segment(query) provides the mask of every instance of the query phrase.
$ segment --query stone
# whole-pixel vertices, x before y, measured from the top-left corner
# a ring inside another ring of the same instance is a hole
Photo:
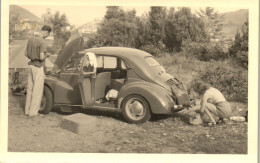
[[[169,135],[166,133],[161,134],[164,136],[165,136]]]

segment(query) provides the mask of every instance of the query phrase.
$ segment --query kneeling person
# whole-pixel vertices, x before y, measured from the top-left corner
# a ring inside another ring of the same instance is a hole
[[[203,115],[206,111],[206,114],[210,117],[211,117],[210,113],[207,112],[207,110],[212,113],[216,116],[219,117],[219,122],[223,122],[223,119],[226,118],[230,117],[231,112],[232,112],[231,108],[229,104],[226,100],[224,96],[218,89],[211,87],[208,85],[202,82],[198,82],[194,84],[193,89],[201,96],[202,96],[201,102],[200,111]],[[213,122],[211,123],[216,123],[214,119],[210,118]]]

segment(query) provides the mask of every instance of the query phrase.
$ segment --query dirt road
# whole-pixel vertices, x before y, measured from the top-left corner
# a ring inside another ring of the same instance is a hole
[[[56,112],[52,112],[48,115],[36,117],[28,117],[24,115],[24,107],[25,95],[16,96],[9,93],[9,97],[8,147],[8,152],[53,152],[86,153],[170,153],[174,154],[179,153],[187,153],[191,154],[198,153],[212,153],[247,154],[247,134],[248,128],[245,122],[239,122],[221,125],[215,127],[193,126],[188,123],[191,110],[184,110],[176,114],[167,116],[156,116],[149,122],[139,125],[128,124],[123,119],[119,111],[99,110],[87,110],[82,113],[97,117],[98,121],[97,131],[83,135],[79,135],[61,128],[61,123],[62,117],[67,115]],[[238,103],[232,103],[233,115],[243,115],[247,109],[246,105]]]

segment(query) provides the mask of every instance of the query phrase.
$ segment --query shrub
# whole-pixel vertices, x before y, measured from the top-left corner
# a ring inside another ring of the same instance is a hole
[[[202,61],[219,60],[223,60],[227,58],[228,56],[224,51],[222,47],[220,45],[213,43],[201,43],[192,42],[185,44],[183,48],[184,53],[189,56],[194,57]]]
[[[149,53],[155,56],[159,56],[159,55],[161,52],[161,50],[155,46],[151,44],[147,44],[149,45],[145,45],[141,47],[140,48],[140,49]]]
[[[236,53],[236,57],[239,65],[247,69],[248,67],[248,52],[242,51],[240,51]]]
[[[248,90],[248,71],[244,69],[239,68],[231,64],[228,65],[221,62],[217,63],[212,63],[210,67],[206,68],[204,72],[200,74],[197,78],[193,80],[193,84],[196,81],[201,81],[205,82],[218,89],[224,94],[227,99],[228,100],[244,102],[247,102]]]

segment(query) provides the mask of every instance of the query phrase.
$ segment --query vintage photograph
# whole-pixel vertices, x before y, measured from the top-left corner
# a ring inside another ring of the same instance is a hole
[[[9,47],[8,74],[8,97],[7,152],[62,153],[162,154],[236,154],[249,155],[249,138],[248,134],[250,121],[248,117],[249,111],[249,39],[250,27],[249,18],[250,8],[246,7],[208,6],[204,7],[182,6],[170,6],[148,5],[144,6],[106,5],[101,6],[9,4],[9,22],[8,43]]]

